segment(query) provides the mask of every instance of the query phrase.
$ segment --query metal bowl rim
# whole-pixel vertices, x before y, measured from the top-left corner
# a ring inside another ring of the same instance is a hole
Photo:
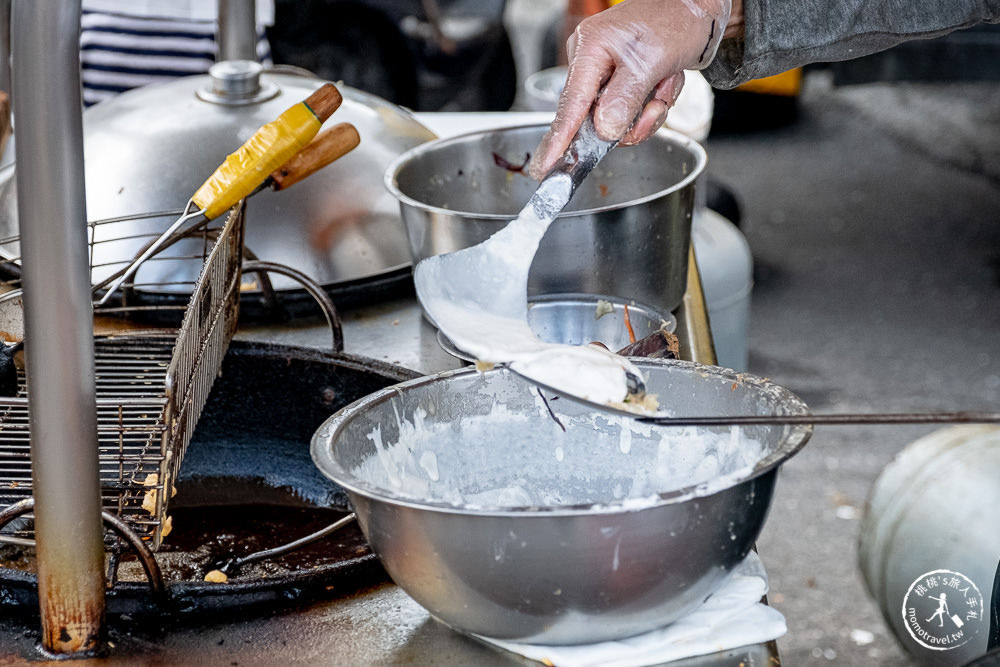
[[[554,293],[528,296],[528,310],[538,305],[566,303],[593,305],[598,300],[605,300],[617,305],[622,305],[643,310],[647,313],[654,314],[659,317],[669,333],[675,333],[677,325],[677,318],[670,312],[663,314],[657,309],[637,302],[633,300],[606,295],[597,295],[582,293]],[[457,347],[442,331],[438,329],[436,339],[440,347],[451,356],[468,363],[472,363],[476,361],[475,357]]]
[[[318,428],[311,441],[311,455],[315,464],[323,475],[346,490],[350,494],[356,494],[375,501],[418,510],[450,514],[489,516],[514,518],[593,515],[613,515],[647,510],[729,492],[771,472],[799,451],[809,440],[813,429],[812,425],[791,425],[790,432],[782,445],[755,465],[752,471],[744,477],[732,480],[727,486],[719,488],[703,483],[640,498],[609,502],[556,506],[521,506],[513,507],[463,506],[443,502],[423,501],[389,495],[380,489],[373,489],[361,482],[332,455],[334,439],[345,423],[372,405],[390,400],[406,389],[477,373],[493,373],[510,372],[501,367],[485,371],[464,367],[418,378],[384,388],[355,401],[335,413]],[[808,407],[799,397],[786,388],[761,377],[716,366],[710,366],[688,361],[636,357],[631,360],[640,367],[678,367],[703,376],[711,376],[729,381],[776,391],[783,403],[792,406],[789,415],[808,414]]]
[[[492,134],[530,129],[549,128],[548,124],[526,124],[521,125],[474,131],[449,137],[433,139],[410,149],[396,157],[387,167],[383,178],[385,187],[401,203],[433,214],[489,220],[509,221],[517,214],[480,213],[434,206],[417,200],[402,192],[397,184],[397,175],[405,164],[415,158],[444,146],[464,142],[472,138]],[[664,126],[659,129],[654,136],[670,137],[679,147],[689,149],[696,159],[696,165],[684,178],[669,187],[644,196],[616,204],[582,210],[564,211],[556,216],[562,218],[593,215],[646,203],[663,197],[688,187],[703,173],[707,165],[707,154],[703,146],[689,136]]]

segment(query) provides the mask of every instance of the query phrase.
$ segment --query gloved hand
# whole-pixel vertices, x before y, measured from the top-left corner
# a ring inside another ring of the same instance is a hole
[[[683,69],[701,69],[707,67],[715,56],[733,9],[733,0],[627,0],[582,21],[568,41],[569,72],[552,127],[536,150],[529,165],[529,173],[537,179],[543,178],[569,144],[578,127],[597,99],[594,116],[596,131],[605,140],[621,139],[623,145],[638,143],[650,137],[665,121],[668,109],[675,103],[683,84]],[[742,12],[742,0],[735,0],[740,16]]]

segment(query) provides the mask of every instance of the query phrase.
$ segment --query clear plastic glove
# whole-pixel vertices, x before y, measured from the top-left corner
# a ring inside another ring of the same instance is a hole
[[[705,69],[714,58],[732,11],[733,0],[627,0],[582,21],[567,43],[569,72],[552,127],[540,143],[529,164],[529,173],[537,179],[544,177],[569,144],[578,127],[594,105],[594,122],[599,136],[606,140],[620,139],[623,145],[638,143],[650,137],[665,121],[668,110],[676,101],[684,81],[683,69]]]

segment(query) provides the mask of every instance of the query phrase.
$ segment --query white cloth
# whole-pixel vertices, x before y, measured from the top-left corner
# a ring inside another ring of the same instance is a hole
[[[760,602],[767,591],[767,577],[759,557],[753,551],[723,582],[702,606],[685,617],[663,628],[622,640],[575,646],[542,646],[479,638],[488,643],[521,656],[558,667],[645,667],[688,657],[702,655],[770,641],[785,634],[787,629],[783,615],[774,608]]]
[[[144,2],[116,0],[84,0],[84,10],[81,17],[80,56],[84,103],[89,106],[134,88],[205,73],[217,61],[215,2],[190,3],[185,1],[151,0]],[[267,66],[271,63],[270,47],[263,29],[258,27],[257,60]],[[258,25],[263,24],[258,14]]]
[[[218,2],[214,0],[82,0],[82,6],[84,10],[96,11],[147,18],[162,18],[192,21],[215,21],[218,13]],[[263,26],[273,25],[274,15],[274,0],[255,0],[255,15],[257,24]]]

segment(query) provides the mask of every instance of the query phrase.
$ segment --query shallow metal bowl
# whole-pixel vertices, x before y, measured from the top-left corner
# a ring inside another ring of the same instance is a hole
[[[676,318],[672,313],[658,311],[621,300],[598,300],[587,295],[559,294],[532,297],[528,303],[528,323],[535,335],[544,342],[578,345],[599,342],[615,352],[629,345],[631,341],[625,315],[627,307],[629,325],[638,341],[663,328],[672,333],[676,327]],[[460,349],[439,330],[437,336],[439,344],[449,354],[466,361],[475,361],[474,357]]]
[[[661,129],[649,140],[637,146],[619,147],[608,154],[580,186],[571,202],[543,237],[529,276],[528,294],[579,293],[628,299],[668,312],[679,304],[684,293],[696,177],[706,168],[706,152],[697,142],[673,130]],[[386,188],[398,199],[414,262],[436,254],[454,251],[483,241],[506,224],[519,212],[538,185],[532,178],[497,165],[497,157],[515,165],[524,163],[548,128],[546,124],[481,131],[429,142],[401,154],[385,171]]]
[[[763,526],[779,465],[805,445],[812,429],[800,426],[749,426],[733,436],[727,428],[667,431],[667,427],[623,429],[617,417],[594,412],[565,399],[543,401],[533,387],[502,368],[484,373],[467,368],[409,381],[374,393],[346,407],[325,422],[312,439],[312,456],[322,473],[346,490],[368,541],[395,582],[439,620],[463,632],[512,641],[573,645],[628,637],[670,623],[699,605],[747,554]],[[637,359],[650,391],[658,393],[679,415],[800,414],[807,407],[789,391],[756,377],[688,362]],[[405,454],[403,461],[386,454],[400,438],[417,425],[441,426],[442,436]],[[661,489],[653,471],[664,466],[694,469]],[[761,446],[749,464],[723,461],[747,450],[740,434],[757,440]],[[505,413],[503,427],[484,429],[475,426],[498,405]],[[371,476],[376,469],[389,478],[409,480],[403,486]],[[524,502],[522,493],[507,494],[508,487],[518,487],[534,499]],[[713,452],[696,445],[712,441]]]

